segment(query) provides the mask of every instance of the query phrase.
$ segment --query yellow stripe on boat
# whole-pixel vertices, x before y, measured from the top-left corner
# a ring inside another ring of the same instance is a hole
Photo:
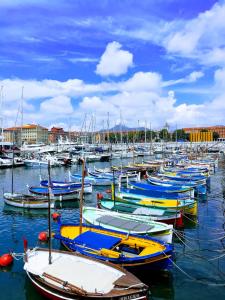
[[[166,248],[163,244],[158,243],[157,241],[151,240],[147,240],[143,238],[120,233],[112,231],[112,232],[97,228],[87,227],[82,227],[82,233],[87,232],[85,231],[90,231],[115,237],[121,238],[121,240],[119,244],[128,245],[126,246],[132,247],[136,249],[140,249],[140,252],[138,256],[143,256],[155,253],[164,251]],[[60,232],[62,236],[73,240],[74,239],[78,236],[80,235],[80,228],[77,224],[76,226],[72,225],[63,225],[65,226],[61,226],[61,228]],[[88,250],[93,251],[93,253],[99,254],[110,258],[115,258],[119,257],[120,253],[120,252],[117,251],[117,246],[119,245],[115,245],[112,249],[107,249],[103,248],[99,250],[93,249],[88,248]]]
[[[148,198],[146,198],[142,199],[139,203],[139,204],[152,206],[167,207],[179,207],[180,203],[180,201],[176,200],[152,200]]]

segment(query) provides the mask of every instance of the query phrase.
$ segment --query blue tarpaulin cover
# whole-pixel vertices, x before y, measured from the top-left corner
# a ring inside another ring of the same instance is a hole
[[[90,231],[86,231],[74,239],[74,242],[77,244],[84,245],[87,247],[94,249],[99,249],[103,248],[110,249],[114,246],[121,241],[121,238],[110,236],[100,233],[98,233]]]

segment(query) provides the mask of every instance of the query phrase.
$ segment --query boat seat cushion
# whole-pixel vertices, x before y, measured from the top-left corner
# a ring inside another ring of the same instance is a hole
[[[83,245],[89,248],[94,249],[98,249],[98,250],[102,248],[110,249],[113,247],[121,241],[121,238],[115,237],[112,234],[112,236],[101,233],[90,231],[86,231],[74,239],[74,242],[77,244]]]

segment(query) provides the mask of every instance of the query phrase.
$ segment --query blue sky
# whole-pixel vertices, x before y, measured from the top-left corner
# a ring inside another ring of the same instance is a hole
[[[21,112],[22,110],[24,123],[38,123],[47,127],[62,126],[66,129],[80,129],[85,117],[90,126],[91,120],[95,120],[94,125],[96,129],[106,126],[108,113],[111,127],[122,120],[125,125],[133,127],[145,124],[157,129],[168,123],[171,129],[178,127],[215,125],[224,124],[225,101],[225,1],[185,0],[151,0],[147,1],[129,0],[79,0],[57,0],[53,1],[39,0],[0,0],[0,83],[2,90],[0,116],[5,128],[21,122]],[[23,86],[23,107],[21,109],[21,96]]]

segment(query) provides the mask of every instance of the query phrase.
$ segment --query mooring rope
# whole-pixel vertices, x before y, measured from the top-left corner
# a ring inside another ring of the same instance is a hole
[[[224,235],[221,237],[212,239],[208,240],[209,239],[205,240],[207,239],[191,238],[189,235],[187,239],[188,240],[198,241],[207,242],[216,241],[221,240],[225,238],[225,235]],[[174,228],[173,230],[174,234],[175,232],[182,237],[180,232],[177,232]],[[186,234],[185,232],[185,236],[186,238]]]
[[[225,283],[213,283],[208,281],[204,281],[196,278],[189,274],[176,264],[172,259],[168,257],[169,261],[182,273],[187,277],[192,280],[199,283],[204,284],[211,286],[225,286]],[[167,254],[163,252],[165,255]]]

